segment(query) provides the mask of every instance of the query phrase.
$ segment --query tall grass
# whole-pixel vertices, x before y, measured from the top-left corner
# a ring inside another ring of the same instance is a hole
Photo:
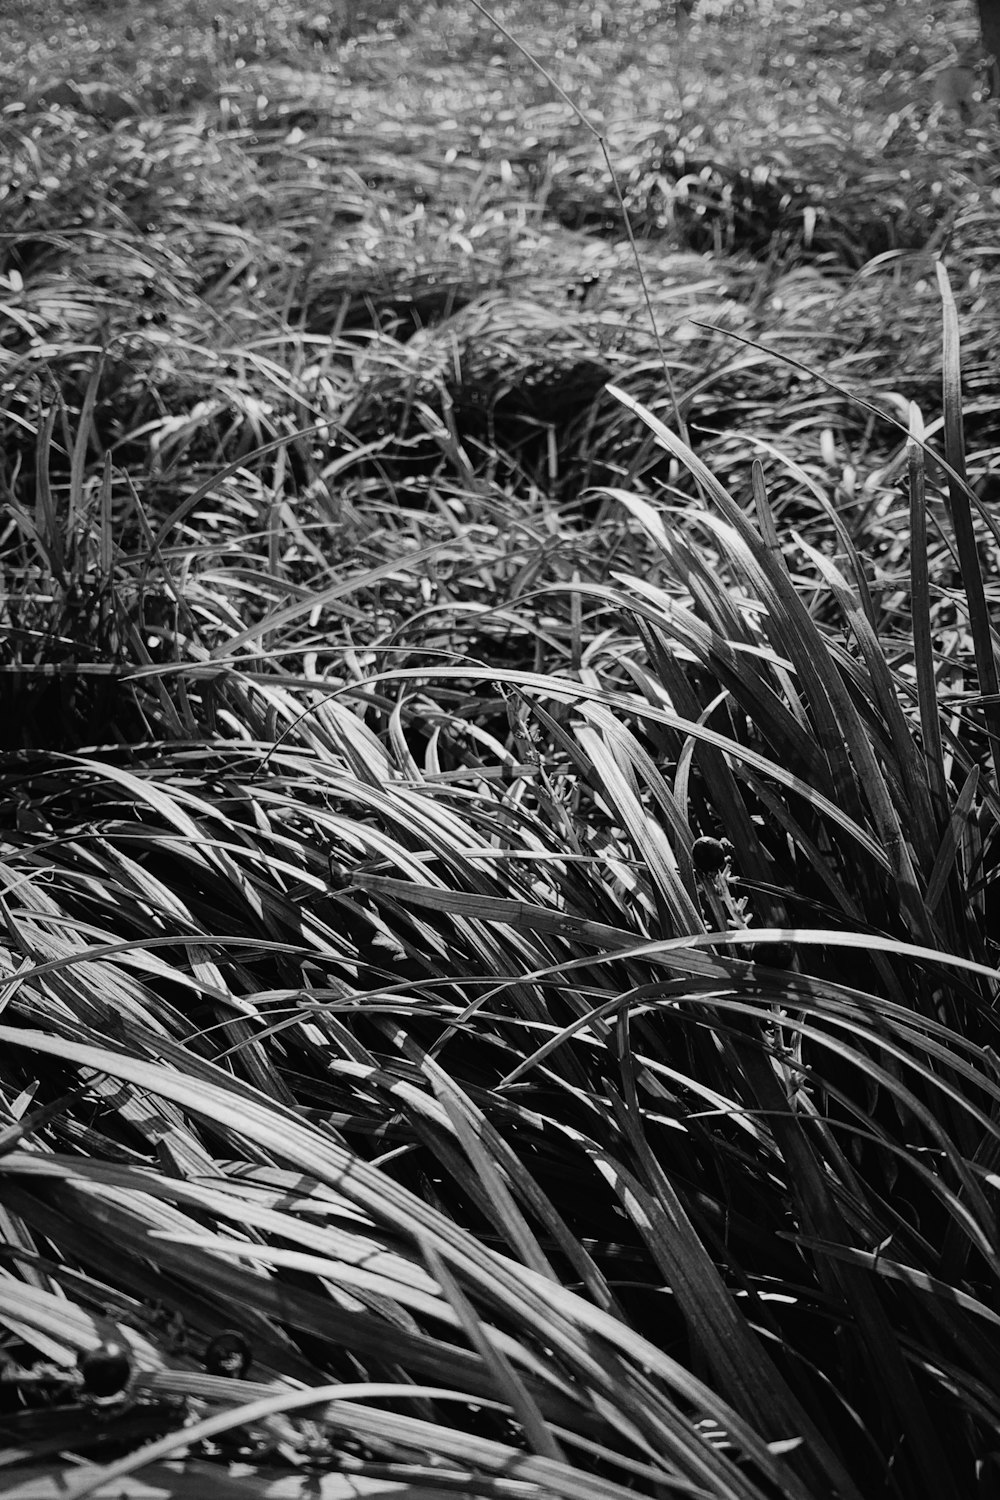
[[[988,106],[966,135],[920,103],[932,8],[876,7],[868,29],[775,6],[786,51],[708,0],[678,42],[639,2],[620,13],[508,6],[499,19],[585,110],[589,133],[470,7],[379,17],[318,41],[280,6],[269,33],[252,9],[196,25],[135,119],[109,124],[45,107],[8,110],[2,390],[3,823],[0,976],[0,1491],[19,1500],[96,1495],[708,1497],[714,1500],[929,1500],[994,1492],[1000,1439],[996,1389],[1000,1061],[995,1031],[997,822],[992,266],[993,176]],[[669,369],[661,368],[621,209],[630,214]],[[622,102],[639,76],[665,119],[658,135]],[[329,88],[342,75],[359,91],[354,121],[337,120]],[[595,134],[607,142],[624,202],[608,187]]]

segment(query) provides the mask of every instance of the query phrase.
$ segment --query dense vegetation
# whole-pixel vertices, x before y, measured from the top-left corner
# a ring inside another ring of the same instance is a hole
[[[1000,696],[996,664],[1000,144],[995,105],[940,84],[975,41],[974,5],[705,0],[680,25],[654,0],[497,4],[499,26],[461,0],[304,9],[285,0],[179,0],[147,7],[7,0],[0,64],[0,926],[0,1492],[12,1497],[486,1497],[921,1500],[995,1495],[1000,1478],[1000,1067],[998,939]]]

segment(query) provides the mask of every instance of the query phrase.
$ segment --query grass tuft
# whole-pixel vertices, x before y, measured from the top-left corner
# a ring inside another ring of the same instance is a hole
[[[975,37],[926,3],[821,15],[796,1],[684,7],[423,3],[328,8],[177,1],[135,12],[14,4],[0,75],[0,767],[0,1489],[11,1497],[360,1495],[705,1496],[717,1500],[924,1500],[990,1493],[1000,1429],[996,1382],[1000,1104],[995,605],[995,106],[973,90],[954,111],[937,79]]]

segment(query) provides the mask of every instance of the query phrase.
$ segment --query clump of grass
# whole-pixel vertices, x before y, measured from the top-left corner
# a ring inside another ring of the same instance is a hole
[[[862,195],[821,257],[782,231],[765,264],[643,247],[653,299],[666,311],[667,383],[623,249],[558,228],[549,202],[567,127],[508,49],[503,102],[488,107],[492,63],[479,22],[447,12],[468,56],[459,71],[407,20],[400,98],[376,103],[388,30],[308,50],[320,105],[292,122],[287,60],[264,32],[199,121],[146,123],[145,230],[112,165],[120,153],[137,193],[143,152],[130,126],[78,131],[57,111],[14,129],[37,186],[20,193],[3,312],[14,332],[3,364],[5,689],[0,1064],[2,1461],[18,1496],[131,1492],[349,1495],[387,1484],[411,1494],[705,1495],[751,1500],[988,1493],[1000,1416],[994,1391],[997,1255],[996,684],[989,639],[992,518],[978,495],[996,464],[985,386],[992,334],[987,192],[948,213],[950,276],[932,269],[933,238],[867,265]],[[661,41],[643,5],[616,32],[584,16],[522,35],[561,46],[567,84],[585,73],[589,46],[628,69]],[[694,60],[743,54],[706,2],[669,84],[714,172],[739,171],[738,146],[685,101]],[[896,32],[887,8],[865,40],[824,22],[824,73],[790,69],[812,103],[852,66],[884,67]],[[369,91],[369,111],[337,145],[324,80],[342,65]],[[139,325],[128,291],[140,255],[151,268],[153,316]],[[272,68],[277,87],[251,106],[237,75]],[[438,165],[428,145],[447,102],[454,153]],[[921,18],[899,56],[915,75],[931,34]],[[102,161],[94,189],[79,187],[80,163]],[[755,77],[780,73],[757,39]],[[806,35],[791,7],[788,56]]]

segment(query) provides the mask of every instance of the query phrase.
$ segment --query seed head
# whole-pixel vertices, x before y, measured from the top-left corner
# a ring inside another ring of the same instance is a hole
[[[692,858],[694,867],[697,873],[705,875],[713,875],[718,873],[724,868],[729,856],[723,841],[712,837],[699,837],[694,840],[692,848]]]
[[[95,1349],[82,1352],[78,1358],[78,1366],[85,1394],[98,1401],[107,1401],[118,1397],[127,1387],[132,1371],[131,1354],[125,1341],[118,1335],[110,1335]]]
[[[252,1352],[250,1344],[242,1334],[234,1330],[225,1330],[211,1340],[206,1349],[204,1357],[204,1364],[208,1373],[242,1380],[252,1364]]]
[[[752,951],[753,962],[758,964],[777,969],[790,969],[794,963],[795,951],[791,943],[779,941],[756,944]]]

